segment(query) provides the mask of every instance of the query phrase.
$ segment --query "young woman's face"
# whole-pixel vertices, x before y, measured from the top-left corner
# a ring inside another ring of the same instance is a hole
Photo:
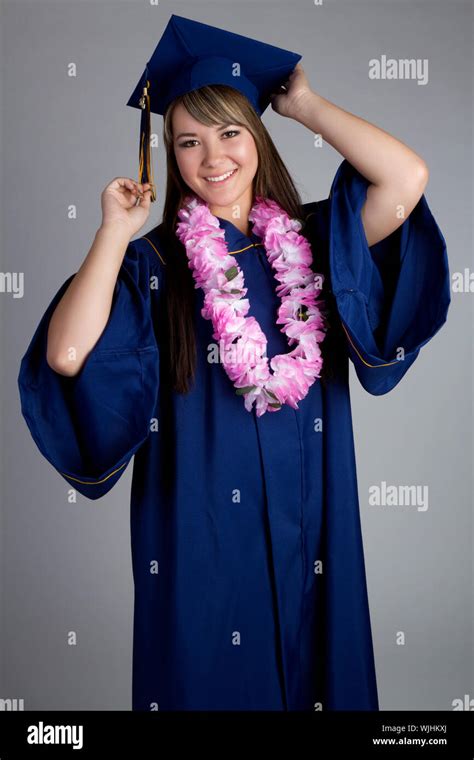
[[[258,167],[258,155],[254,139],[250,131],[242,126],[231,124],[220,126],[206,126],[192,117],[180,102],[174,109],[172,120],[175,156],[182,178],[190,188],[212,207],[224,207],[238,205],[240,200],[252,195],[252,183]]]

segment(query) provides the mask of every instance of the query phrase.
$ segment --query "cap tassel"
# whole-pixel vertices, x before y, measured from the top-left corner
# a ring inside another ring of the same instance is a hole
[[[140,125],[139,173],[139,182],[143,184],[150,183],[151,187],[151,200],[153,203],[156,199],[156,190],[153,177],[153,170],[151,158],[151,148],[150,144],[151,128],[150,101],[150,97],[149,93],[150,83],[148,79],[146,85],[143,89],[143,93],[139,100],[139,105],[142,110]]]

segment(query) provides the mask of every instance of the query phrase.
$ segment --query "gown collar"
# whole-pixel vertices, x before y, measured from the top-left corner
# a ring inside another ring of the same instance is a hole
[[[250,246],[257,242],[261,242],[261,237],[255,234],[252,230],[253,225],[250,221],[250,230],[249,235],[246,235],[230,221],[226,219],[217,216],[220,228],[224,230],[225,239],[230,253],[237,251]]]

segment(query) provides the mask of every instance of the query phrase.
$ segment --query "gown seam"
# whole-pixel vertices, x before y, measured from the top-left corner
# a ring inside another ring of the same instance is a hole
[[[146,240],[152,247],[158,256],[162,264],[166,266],[166,262],[156,247],[150,239],[150,238],[146,236],[142,236],[140,239]]]
[[[232,251],[228,251],[229,255],[233,255],[241,253],[252,248],[258,247],[259,246],[264,248],[263,243],[255,242],[243,248]]]
[[[106,481],[111,477],[121,470],[128,464],[130,460],[128,460],[116,468],[110,473],[104,477],[98,480],[92,480],[90,481],[82,480],[69,474],[65,472],[60,471],[60,474],[69,479],[82,484],[87,485],[97,485],[101,484]]]
[[[379,368],[389,366],[400,363],[399,359],[391,362],[378,364],[379,365],[374,365],[367,362],[364,359],[354,344],[342,319],[341,320],[341,324],[352,347],[358,356],[360,360],[364,363],[364,365],[370,368]]]
[[[304,489],[304,480],[303,473],[304,469],[303,456],[303,450],[300,425],[298,417],[297,411],[293,410],[294,415],[298,432],[298,438],[300,453],[300,491],[301,495],[300,510],[301,551],[303,574],[301,594],[300,613],[298,640],[298,654],[300,677],[303,677],[303,671],[301,655],[302,629],[304,609],[304,597],[307,571],[304,547],[304,506],[303,508],[305,494]]]
[[[285,670],[284,651],[283,643],[281,614],[278,601],[278,593],[274,561],[272,537],[270,519],[268,511],[268,507],[269,501],[265,476],[265,473],[262,479],[265,503],[265,508],[264,512],[266,517],[265,521],[267,526],[269,541],[270,565],[270,577],[271,591],[275,612],[276,644],[278,652],[277,657],[277,668],[279,676],[279,682],[284,709],[284,711],[289,711],[288,687]],[[254,410],[252,414],[256,433],[256,437],[259,454],[260,465],[264,474],[265,468],[260,436]]]

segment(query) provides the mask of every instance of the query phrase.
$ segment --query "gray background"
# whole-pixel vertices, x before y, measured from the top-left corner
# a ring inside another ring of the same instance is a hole
[[[68,485],[39,453],[21,416],[16,382],[20,362],[39,319],[61,283],[81,265],[101,220],[100,192],[115,175],[137,176],[139,112],[125,105],[172,12],[298,51],[312,88],[336,104],[384,128],[418,152],[431,168],[426,198],[447,242],[451,274],[472,266],[472,3],[326,0],[321,8],[309,1],[165,2],[150,7],[148,0],[106,2],[21,0],[1,3],[1,271],[25,272],[25,294],[21,300],[1,293],[2,323],[1,402],[2,470],[1,549],[2,672],[0,698],[24,698],[26,709],[131,709],[133,590],[130,554],[129,498],[132,463],[110,494],[95,502],[78,495],[77,504],[67,503]],[[474,694],[472,671],[472,293],[454,294],[447,324],[423,350],[400,384],[388,394],[377,398],[363,391],[351,366],[351,386],[361,512],[381,709],[450,710],[454,699]],[[268,109],[263,117],[306,202],[326,197],[341,157],[330,145],[315,149],[310,131]],[[429,485],[430,506],[426,513],[405,507],[369,507],[368,487],[381,482]],[[429,82],[425,87],[411,81],[369,81],[368,61],[384,54],[398,58],[429,58]],[[160,148],[154,152],[155,179],[162,199],[164,175],[161,117],[153,116],[152,128],[160,137]],[[161,201],[140,234],[154,227],[161,217]],[[71,60],[78,65],[77,78],[69,78],[65,69]],[[67,205],[77,204],[78,219],[67,220]],[[77,631],[78,646],[67,646],[67,631]],[[406,645],[396,646],[396,632],[405,631]]]

